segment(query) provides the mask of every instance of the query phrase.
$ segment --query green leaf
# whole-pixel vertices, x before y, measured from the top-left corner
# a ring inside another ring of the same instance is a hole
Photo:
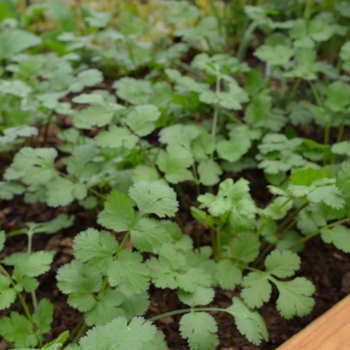
[[[350,156],[350,142],[348,141],[344,141],[335,143],[331,146],[331,150],[334,154],[338,154],[343,155]]]
[[[268,274],[261,272],[251,272],[243,278],[242,283],[242,287],[244,287],[241,293],[241,297],[242,297],[246,305],[251,308],[258,308],[262,306],[264,302],[269,301],[271,295],[272,289],[271,285],[268,281]]]
[[[131,236],[131,240],[135,247],[142,251],[152,252],[161,247],[162,245],[170,240],[170,236],[162,222],[154,219],[146,218],[140,218],[137,222],[132,228],[130,232]]]
[[[35,347],[38,342],[37,338],[33,331],[33,325],[25,316],[21,315],[16,312],[11,312],[9,317],[2,317],[0,320],[0,333],[5,340],[15,345],[16,348],[26,348]]]
[[[251,145],[251,141],[247,138],[242,138],[238,136],[239,137],[233,137],[228,140],[222,140],[217,143],[217,151],[219,156],[223,159],[232,162],[238,161],[249,149]]]
[[[159,169],[165,173],[166,180],[172,183],[176,183],[192,179],[192,174],[187,168],[191,166],[194,160],[190,151],[183,147],[179,145],[174,145],[170,144],[172,145],[167,146],[166,152],[162,151],[158,156],[156,164],[158,165]]]
[[[316,180],[322,179],[328,177],[328,174],[326,170],[322,169],[317,169],[317,170],[309,168],[310,169],[300,170],[294,173],[290,176],[290,183],[297,185],[309,186]]]
[[[336,81],[328,85],[326,92],[327,96],[327,101],[326,99],[325,106],[331,111],[337,113],[344,113],[348,112],[350,103],[348,97],[350,93],[350,85],[344,82],[340,81]]]
[[[108,131],[103,131],[98,134],[95,138],[96,144],[101,147],[115,148],[119,148],[124,147],[128,149],[134,148],[139,139],[136,135],[133,135],[130,131],[125,128],[113,125],[110,126]]]
[[[324,21],[320,19],[314,19],[310,21],[308,31],[310,36],[316,41],[325,41],[329,39],[333,34],[333,30],[331,26],[329,24]]]
[[[0,51],[0,58],[8,58],[28,48],[36,46],[41,43],[41,38],[31,32],[18,29],[13,30],[5,30],[0,33],[0,44],[1,42]]]
[[[151,82],[146,80],[138,80],[133,78],[125,77],[120,79],[113,84],[113,88],[117,90],[116,94],[122,99],[133,104],[143,104],[148,103],[148,101],[153,92],[152,89]]]
[[[105,231],[100,231],[90,228],[86,230],[81,232],[74,238],[73,245],[75,258],[83,262],[86,262],[90,260],[96,261],[100,261],[101,265],[106,265],[106,269],[112,261],[112,257],[116,252],[119,245],[117,240],[109,232]]]
[[[341,209],[344,205],[345,201],[342,195],[342,194],[336,186],[335,184],[330,184],[332,185],[316,187],[312,192],[307,195],[307,198],[311,201],[309,202],[317,203],[322,202],[326,204],[335,209]],[[317,180],[320,181],[322,180]]]
[[[167,216],[169,217],[174,216],[178,208],[178,203],[176,199],[176,193],[171,187],[160,181],[154,182],[141,181],[134,184],[129,190],[129,194],[131,198],[135,201],[141,215],[154,214],[161,218]]]
[[[79,261],[73,259],[73,261],[60,267],[57,273],[57,286],[64,294],[69,294],[68,303],[72,306],[83,312],[90,310],[96,305],[96,300],[93,293],[99,292],[102,286],[102,277],[100,273],[93,270]]]
[[[221,288],[225,289],[226,290],[233,290],[237,287],[235,286],[241,283],[242,278],[242,273],[241,269],[237,268],[231,261],[227,259],[223,259],[216,264],[216,270],[215,277],[219,284]]]
[[[60,25],[63,32],[75,32],[77,31],[76,20],[74,12],[64,3],[59,2],[61,1],[55,0],[51,0],[47,2],[47,6],[50,11],[51,14],[54,18]]]
[[[192,308],[198,305],[206,305],[210,303],[214,298],[215,294],[214,290],[215,289],[198,286],[198,288],[193,292],[188,292],[181,290],[178,291],[178,295],[180,300],[185,304],[190,306]]]
[[[11,282],[6,276],[2,275],[0,275],[0,310],[2,310],[8,308],[16,299],[17,294],[15,290],[11,286],[10,288]]]
[[[258,57],[259,59],[272,65],[273,66],[280,66],[288,63],[291,58],[293,55],[293,50],[287,46],[282,45],[278,45],[274,46],[264,44],[264,45],[260,46],[254,53],[254,56]]]
[[[337,181],[336,183],[339,189],[346,195],[350,195],[350,161],[346,161],[341,164],[341,171],[339,171]]]
[[[222,175],[223,171],[218,163],[210,159],[200,163],[197,170],[199,175],[199,179],[201,183],[202,184],[206,186],[212,186],[216,184],[220,181],[220,177],[218,176]]]
[[[149,321],[145,321],[142,317],[136,317],[132,319],[130,323],[128,323],[127,319],[123,317],[118,317],[107,324],[103,326],[98,326],[87,332],[86,336],[80,339],[79,343],[81,350],[97,350],[95,349],[104,350],[144,350],[144,345],[153,340],[156,333],[156,327],[152,325]]]
[[[113,116],[113,112],[109,109],[103,106],[93,105],[81,110],[75,110],[73,117],[73,121],[76,128],[83,129],[91,129],[92,126],[96,126],[101,127],[108,125],[112,120]]]
[[[133,172],[132,179],[134,183],[141,181],[151,181],[149,182],[157,181],[159,178],[158,173],[156,169],[150,166],[144,165],[137,165]]]
[[[79,73],[71,85],[70,84],[69,90],[76,93],[81,91],[86,87],[91,87],[102,82],[103,80],[103,76],[101,72],[99,70],[95,69],[89,69]],[[99,126],[103,126],[104,125],[100,125],[96,124]],[[100,117],[96,118],[99,119]]]
[[[263,318],[257,311],[253,311],[247,308],[247,306],[237,297],[233,297],[232,300],[233,304],[225,310],[229,313],[234,317],[237,328],[241,334],[245,335],[247,339],[251,342],[256,345],[260,344],[262,339],[268,342],[268,332]]]
[[[314,299],[310,297],[315,291],[315,287],[310,281],[303,277],[298,277],[290,281],[286,282],[274,281],[278,289],[280,294],[278,298],[276,303],[277,309],[284,318],[289,319],[295,316],[301,317],[306,315],[310,313],[315,303]]]
[[[301,260],[299,256],[291,251],[285,251],[273,250],[267,257],[265,261],[266,272],[267,272],[280,278],[286,278],[291,276],[300,268]]]
[[[150,105],[139,105],[131,109],[131,110],[127,115],[125,119],[125,123],[132,129],[135,134],[141,137],[145,136],[151,133],[155,128],[155,124],[154,122],[158,120],[161,114],[157,106]]]
[[[231,245],[231,257],[238,260],[238,261],[242,261],[248,263],[252,262],[256,259],[259,254],[260,243],[258,237],[252,233],[247,232],[245,233],[241,233],[238,237],[233,239]]]
[[[182,337],[188,340],[189,345],[191,349],[198,350],[212,350],[219,344],[217,333],[217,325],[215,320],[212,316],[207,313],[203,312],[192,312],[187,314],[183,315],[180,321],[180,331]]]
[[[169,9],[171,14],[168,18],[168,22],[173,24],[178,23],[185,23],[193,19],[197,19],[200,15],[198,8],[194,6],[186,1],[179,1],[175,2],[171,2],[167,5]]]
[[[52,304],[49,300],[44,298],[45,299],[40,300],[33,314],[33,320],[41,335],[51,330],[51,325],[53,318],[53,316],[54,308]]]
[[[330,243],[334,244],[334,246],[343,251],[347,253],[350,253],[350,230],[342,225],[338,225],[331,228],[329,228],[325,227],[320,230],[322,240],[326,243],[330,244]]]
[[[9,182],[0,181],[0,198],[2,199],[9,200],[13,199],[15,195],[21,194],[25,191],[25,187],[22,183],[13,181]]]
[[[272,97],[265,91],[253,97],[252,102],[248,106],[245,112],[244,119],[247,123],[256,126],[254,127],[264,126],[268,119],[268,113],[272,106]]]
[[[121,306],[125,311],[127,319],[130,319],[136,316],[140,316],[144,315],[147,311],[149,307],[150,303],[149,295],[148,292],[144,292],[140,294],[134,294],[127,296],[124,297],[124,300]]]
[[[163,143],[169,145],[182,145],[185,149],[189,149],[193,140],[194,140],[203,132],[201,128],[196,125],[190,125],[175,124],[162,129],[159,134],[159,140]]]
[[[137,252],[133,252],[127,249],[122,249],[118,254],[117,260],[116,260],[110,264],[107,273],[109,282],[111,286],[118,286],[121,292],[126,295],[138,294],[143,292],[147,290],[149,286],[150,282],[149,274],[150,274],[148,267],[142,262],[143,258],[141,254]]]
[[[85,313],[85,321],[88,326],[97,325],[103,325],[107,323],[120,316],[125,316],[125,312],[120,306],[123,300],[123,295],[117,290],[106,289],[99,292],[98,299],[93,309],[90,310]]]
[[[251,69],[248,73],[246,77],[245,84],[245,90],[252,96],[256,95],[262,88],[264,84],[264,81],[262,73],[259,70],[255,69]]]
[[[9,127],[4,130],[3,131],[4,136],[0,136],[0,145],[4,145],[10,143],[14,141],[19,137],[28,137],[36,135],[38,135],[38,132],[37,128],[27,125],[19,125],[21,126],[13,127]]]
[[[99,214],[98,219],[98,223],[107,228],[112,229],[118,232],[126,231],[130,229],[134,220],[134,212],[132,202],[123,193],[112,191],[108,196],[106,201],[104,205],[104,210]]]

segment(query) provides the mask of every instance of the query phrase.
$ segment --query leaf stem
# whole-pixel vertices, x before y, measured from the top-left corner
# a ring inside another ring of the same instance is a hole
[[[212,132],[211,132],[214,137],[216,134],[217,125],[218,121],[218,117],[219,103],[217,102],[215,106],[214,114],[213,118],[212,127]],[[217,100],[218,98],[218,94],[220,91],[220,76],[217,76],[216,81],[216,90]]]
[[[306,202],[298,208],[279,225],[277,229],[277,232],[279,232],[285,228],[295,217],[295,216],[309,204],[309,202]],[[283,230],[282,232],[284,232]]]
[[[301,81],[301,78],[298,78],[294,84],[293,88],[287,101],[287,105],[292,101],[294,100],[296,93]]]
[[[331,228],[338,225],[345,223],[350,221],[349,217],[335,222],[329,225],[327,225],[317,230],[300,240],[296,243],[287,249],[291,250],[306,242],[319,234],[322,228]]]
[[[85,322],[83,322],[80,327],[77,333],[72,342],[73,344],[78,342],[78,340],[82,337],[86,330],[87,326]]]

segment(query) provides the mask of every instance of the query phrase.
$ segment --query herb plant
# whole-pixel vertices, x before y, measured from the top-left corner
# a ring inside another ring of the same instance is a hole
[[[298,254],[313,237],[319,235],[324,242],[350,254],[349,206],[350,148],[348,139],[350,44],[345,39],[350,31],[343,18],[350,18],[350,6],[344,2],[338,2],[334,13],[319,10],[313,14],[310,0],[302,8],[297,0],[287,19],[274,8],[226,2],[199,7],[192,2],[175,1],[162,8],[167,16],[166,28],[182,41],[175,44],[167,34],[147,41],[148,23],[123,4],[115,11],[100,11],[87,7],[72,9],[55,0],[43,4],[30,5],[19,19],[7,2],[0,3],[0,41],[0,152],[9,161],[0,184],[0,198],[5,201],[21,196],[26,204],[44,203],[49,207],[70,212],[72,205],[78,205],[96,219],[96,224],[74,235],[72,260],[59,267],[56,276],[58,290],[67,296],[67,303],[82,314],[82,319],[70,335],[68,329],[51,342],[45,342],[45,333],[49,332],[54,318],[54,300],[36,298],[41,275],[46,274],[55,258],[55,252],[35,249],[34,234],[54,234],[74,226],[74,215],[60,214],[48,222],[25,222],[24,227],[8,232],[0,231],[0,282],[0,310],[8,310],[0,320],[0,334],[9,346],[16,349],[82,350],[97,349],[167,349],[166,339],[153,323],[168,316],[179,315],[179,331],[192,350],[214,350],[219,343],[217,322],[211,312],[224,312],[231,315],[239,332],[255,345],[268,340],[268,331],[258,308],[271,300],[273,287],[277,290],[276,309],[286,319],[307,315],[313,309],[315,286],[298,272],[302,262]],[[149,317],[150,290],[171,289],[186,307]],[[257,202],[243,173],[257,168],[266,179],[266,204]],[[49,12],[57,24],[57,28],[39,35],[26,30]],[[12,236],[27,235],[27,250],[8,254],[5,246],[10,245]],[[214,298],[218,290],[232,291],[232,304],[224,309],[216,307]],[[340,50],[338,60],[325,61],[321,53],[329,46]],[[305,126],[321,131],[321,137],[316,140],[301,136]],[[242,21],[230,21],[229,11],[245,13]],[[257,64],[253,67],[244,60],[249,51]],[[230,40],[231,33],[243,33],[242,38]],[[16,303],[21,305],[23,313],[11,310]],[[192,220],[194,230],[185,225]],[[192,58],[183,58],[186,51]],[[186,201],[186,191],[192,198]]]

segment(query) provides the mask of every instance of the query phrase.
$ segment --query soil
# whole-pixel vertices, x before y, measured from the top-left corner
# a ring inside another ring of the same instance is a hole
[[[316,304],[311,314],[305,317],[286,320],[281,317],[275,307],[277,292],[273,292],[272,300],[259,310],[266,322],[270,339],[259,346],[255,346],[250,343],[237,331],[232,316],[225,313],[212,313],[218,322],[220,343],[216,349],[223,350],[273,350],[330,308],[350,292],[350,256],[343,253],[330,245],[325,244],[317,237],[306,244],[306,248],[301,253],[302,265],[297,274],[307,278],[312,281],[316,288],[315,298]],[[41,203],[25,204],[21,196],[16,196],[12,201],[0,200],[0,227],[7,232],[23,228],[25,222],[41,222],[50,220],[62,213],[74,214],[76,218],[74,226],[54,235],[36,234],[33,240],[33,250],[56,250],[56,255],[50,271],[39,278],[40,284],[37,295],[38,299],[47,298],[51,300],[54,305],[54,320],[52,324],[52,330],[46,334],[46,340],[50,341],[66,330],[73,331],[82,317],[81,313],[70,307],[66,302],[67,297],[57,290],[55,276],[58,268],[73,259],[72,241],[76,234],[90,227],[102,228],[96,223],[95,213],[89,213],[75,203],[65,207],[51,208]],[[162,313],[187,307],[179,301],[175,292],[167,289],[163,290],[151,286],[151,305],[147,313],[146,318],[152,317]],[[170,350],[189,350],[187,342],[180,337],[178,324],[180,316],[173,316],[157,321],[157,327],[163,331],[169,346]],[[262,172],[257,170],[247,170],[240,174],[251,182],[251,194],[259,206],[264,206],[270,199],[265,190],[266,184]],[[192,234],[194,223],[188,210],[193,201],[190,188],[179,200],[183,202],[180,214],[188,234]],[[5,248],[0,254],[0,259],[15,252],[25,251],[27,242],[25,236],[15,236],[7,240]],[[235,295],[239,296],[239,289],[233,292],[217,289],[215,299],[210,306],[226,308],[231,304],[231,298]],[[60,142],[56,136],[57,130],[50,126],[47,147],[57,147]],[[4,155],[0,155],[0,171],[1,174],[12,161]],[[14,303],[10,310],[4,310],[0,312],[0,317],[8,315],[10,311],[22,312],[20,303]],[[58,125],[63,128],[71,127],[71,121],[66,117],[58,116]],[[0,350],[8,349],[7,345],[3,339],[0,343]],[[202,242],[206,242],[206,233],[204,229]],[[27,301],[31,308],[30,296],[27,294]],[[319,135],[314,135],[316,140]]]

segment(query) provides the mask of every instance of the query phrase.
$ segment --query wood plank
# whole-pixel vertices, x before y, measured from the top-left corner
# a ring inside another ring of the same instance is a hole
[[[339,302],[324,314],[310,324],[304,329],[295,335],[275,350],[350,350],[350,295],[349,295]]]

